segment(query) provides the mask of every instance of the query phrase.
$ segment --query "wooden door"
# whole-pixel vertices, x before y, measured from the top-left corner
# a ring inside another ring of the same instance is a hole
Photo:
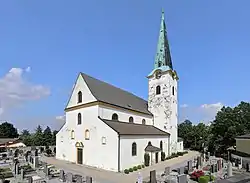
[[[83,164],[83,149],[81,148],[77,148],[77,163],[79,164]]]

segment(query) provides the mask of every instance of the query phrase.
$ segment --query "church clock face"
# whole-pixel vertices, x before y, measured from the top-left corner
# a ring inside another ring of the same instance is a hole
[[[161,71],[157,71],[156,74],[156,79],[157,79],[161,78],[162,74]]]

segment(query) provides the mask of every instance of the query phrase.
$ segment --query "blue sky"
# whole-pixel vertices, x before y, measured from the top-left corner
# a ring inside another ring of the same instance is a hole
[[[0,120],[8,120],[12,122],[20,129],[25,128],[34,129],[37,124],[49,125],[54,127],[58,126],[55,121],[55,117],[62,115],[77,74],[81,71],[138,95],[147,99],[147,75],[152,70],[154,61],[160,24],[161,9],[164,8],[167,27],[174,67],[179,75],[179,96],[180,116],[181,120],[187,117],[195,122],[202,120],[206,121],[213,117],[217,109],[222,105],[235,105],[242,100],[249,101],[250,88],[247,83],[250,74],[248,72],[250,65],[249,43],[250,39],[249,11],[250,1],[245,0],[237,1],[219,0],[202,1],[198,0],[180,1],[167,0],[163,1],[127,0],[122,1],[108,0],[104,1],[98,0],[85,1],[79,0],[71,1],[53,0],[35,1],[31,0],[21,1],[0,1],[0,89],[2,93],[0,97]]]

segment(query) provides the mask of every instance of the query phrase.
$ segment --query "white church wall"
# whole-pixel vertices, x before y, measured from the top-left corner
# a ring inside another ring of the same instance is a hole
[[[95,167],[114,171],[118,171],[118,134],[114,131],[98,118],[98,105],[94,106],[83,108],[68,112],[66,112],[66,123],[63,128],[59,131],[57,135],[56,154],[56,158],[72,162],[77,163],[77,149],[75,146],[76,142],[82,142],[84,147],[83,148],[83,164]],[[77,118],[79,112],[82,116],[82,122],[79,126]],[[85,131],[89,129],[89,140],[85,139]],[[71,139],[71,131],[74,130],[74,139]],[[106,144],[103,144],[105,138]]]
[[[84,80],[82,76],[80,75],[79,75],[75,84],[73,88],[72,89],[73,91],[71,95],[70,99],[66,108],[67,108],[83,104],[92,102],[97,101],[95,97],[92,94]],[[80,103],[78,103],[78,92],[81,91],[82,93],[82,102]]]
[[[121,108],[121,109],[114,108],[101,105],[99,105],[99,116],[104,119],[112,119],[112,116],[115,112],[118,116],[118,120],[122,122],[129,122],[129,117],[131,117],[132,116],[134,120],[134,123],[142,124],[142,120],[145,119],[147,125],[153,125],[153,118],[151,116],[133,112],[131,112],[127,110]]]
[[[121,170],[131,168],[134,166],[140,165],[144,164],[144,157],[145,149],[148,144],[149,140],[150,141],[152,145],[160,148],[160,141],[164,142],[163,143],[163,150],[167,157],[168,151],[168,137],[156,136],[129,136],[125,135],[127,136],[121,136],[120,139],[120,158]],[[137,145],[137,154],[136,156],[132,156],[132,145],[134,141]],[[160,163],[161,160],[161,155],[159,152],[158,159]],[[155,161],[155,157],[153,155],[153,161]]]
[[[148,100],[149,108],[150,112],[154,115],[154,126],[171,134],[170,141],[171,149],[171,153],[176,152],[177,144],[177,135],[178,129],[177,131],[178,115],[178,111],[177,107],[178,103],[177,93],[178,93],[177,87],[177,82],[172,76],[170,72],[164,72],[166,73],[162,73],[162,75],[160,78],[156,79],[155,75],[149,78],[149,96]],[[161,88],[161,93],[157,95],[156,94],[156,87],[159,85]],[[172,87],[174,87],[174,96],[173,94]]]

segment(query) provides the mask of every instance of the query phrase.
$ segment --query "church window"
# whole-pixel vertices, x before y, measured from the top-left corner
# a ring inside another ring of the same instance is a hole
[[[142,124],[145,125],[146,124],[146,120],[144,119],[142,119]]]
[[[112,120],[118,121],[118,116],[115,112],[112,116]]]
[[[78,103],[82,103],[82,92],[80,90],[78,93]]]
[[[74,130],[71,130],[71,139],[75,139],[75,134]]]
[[[106,137],[102,137],[102,144],[105,145],[106,143]]]
[[[90,133],[88,129],[86,130],[85,131],[85,140],[89,140],[90,138]]]
[[[148,143],[149,146],[152,146],[152,144],[150,140]]]
[[[158,85],[156,88],[156,95],[160,94],[161,92],[161,87]]]
[[[129,118],[129,122],[132,123],[134,122],[134,120],[132,116],[130,117]]]
[[[81,113],[78,113],[78,119],[76,120],[78,120],[77,124],[80,125],[82,122],[82,118]]]
[[[175,95],[175,89],[173,85],[172,90],[172,95]]]
[[[137,145],[134,141],[132,144],[132,156],[136,156],[137,154]]]
[[[163,143],[164,142],[160,141],[160,149],[163,150]]]

